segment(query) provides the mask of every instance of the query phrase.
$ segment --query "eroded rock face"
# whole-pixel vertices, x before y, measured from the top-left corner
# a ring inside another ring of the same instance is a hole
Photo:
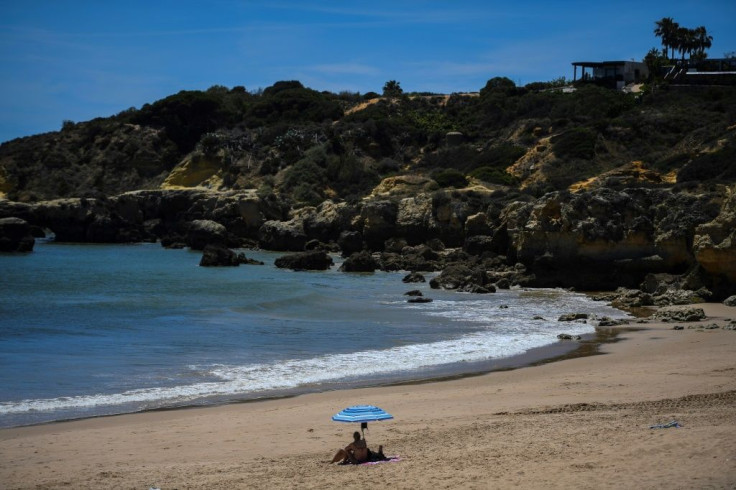
[[[715,279],[715,287],[719,289],[726,284],[736,284],[736,186],[729,191],[730,195],[725,199],[717,216],[711,221],[697,227],[693,241],[693,251],[697,262],[700,267]]]
[[[695,259],[688,245],[697,225],[713,220],[714,210],[710,196],[676,195],[668,191],[648,189],[632,189],[622,190],[600,189],[579,194],[551,193],[532,203],[513,203],[503,211],[502,216],[509,242],[509,255],[528,266],[538,277],[538,286],[562,285],[578,287],[582,289],[610,289],[612,285],[634,287],[640,283],[646,274],[667,271],[683,272],[694,265]]]
[[[257,244],[266,250],[303,251],[310,240],[321,249],[335,250],[336,242],[345,257],[362,250],[381,251],[380,268],[387,270],[438,271],[455,262],[486,268],[493,276],[492,284],[506,278],[511,285],[573,287],[585,290],[613,290],[617,287],[655,289],[660,285],[641,286],[648,274],[670,274],[679,278],[670,286],[666,284],[668,302],[682,302],[694,297],[721,300],[736,291],[736,189],[721,187],[701,193],[661,188],[601,188],[577,193],[557,192],[535,199],[528,195],[501,193],[498,197],[439,191],[406,197],[374,198],[355,204],[326,201],[319,206],[288,210],[288,202],[273,194],[259,197],[254,190],[218,192],[201,189],[178,189],[130,192],[105,199],[65,199],[29,204],[0,201],[0,218],[17,217],[36,227],[52,229],[58,241],[99,242],[130,242],[162,239],[162,243],[187,244],[200,249],[211,242],[233,247]],[[215,222],[217,229],[191,229],[193,222]],[[651,298],[665,297],[652,289]],[[690,292],[683,295],[670,292],[678,289]]]
[[[304,230],[302,219],[293,219],[289,221],[266,221],[261,227],[259,231],[259,242],[261,247],[269,250],[284,251],[299,251],[304,250],[308,238]]]
[[[29,252],[33,250],[35,240],[31,232],[31,228],[25,220],[14,217],[0,218],[0,252]]]
[[[386,200],[370,201],[364,204],[359,215],[354,223],[361,232],[366,245],[372,250],[382,250],[385,241],[396,235],[396,224],[398,208],[395,202]]]

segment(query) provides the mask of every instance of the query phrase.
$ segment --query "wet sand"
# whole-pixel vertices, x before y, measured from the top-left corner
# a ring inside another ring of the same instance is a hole
[[[646,323],[641,330],[621,330],[618,342],[601,345],[600,354],[452,380],[301,395],[297,397],[207,408],[153,412],[0,430],[0,488],[208,488],[336,488],[341,487],[450,488],[736,488],[736,330],[694,328],[736,320],[736,308],[706,304],[707,320],[674,331],[672,323]],[[329,417],[346,406],[373,403],[394,414],[395,420],[370,424],[366,436],[371,448],[383,443],[387,454],[400,456],[402,461],[368,466],[339,466],[326,464],[338,448],[348,444],[357,425],[334,423]],[[675,421],[681,428],[650,429],[652,425]]]

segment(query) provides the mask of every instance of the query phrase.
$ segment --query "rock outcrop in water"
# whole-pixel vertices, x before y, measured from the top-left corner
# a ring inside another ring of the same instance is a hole
[[[352,204],[327,201],[318,206],[290,211],[275,197],[260,198],[255,192],[219,192],[199,190],[136,191],[105,199],[66,199],[29,204],[0,201],[0,217],[18,218],[33,226],[50,229],[59,241],[111,243],[160,240],[185,241],[192,249],[214,244],[231,247],[254,246],[272,250],[303,251],[309,242],[323,248],[340,248],[346,258],[365,249],[366,253],[346,263],[368,270],[374,267],[386,270],[446,271],[434,280],[437,287],[481,291],[512,285],[577,288],[587,290],[637,289],[655,297],[676,296],[673,290],[692,291],[684,296],[720,300],[736,291],[736,203],[732,187],[695,191],[649,188],[612,189],[604,187],[575,193],[553,192],[536,199],[502,193],[468,199],[467,195],[443,192],[406,198],[368,200]],[[356,260],[360,257],[371,257],[371,263]]]
[[[31,252],[35,243],[35,239],[31,233],[31,229],[27,222],[22,219],[14,217],[9,217],[5,218],[0,218],[0,252]]]

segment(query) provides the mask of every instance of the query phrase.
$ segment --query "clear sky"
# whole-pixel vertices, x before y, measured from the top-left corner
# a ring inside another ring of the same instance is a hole
[[[398,80],[404,90],[444,93],[479,90],[490,77],[505,76],[522,85],[562,77],[572,78],[572,61],[641,60],[650,48],[662,46],[653,33],[655,21],[667,16],[687,27],[705,26],[714,39],[709,57],[719,57],[736,49],[736,0],[620,0],[616,1],[414,0],[333,1],[323,0],[175,0],[0,0],[0,141],[60,129],[63,120],[82,121],[113,114],[154,101],[182,90],[205,89],[213,85],[244,86],[249,90],[267,87],[280,80],[298,80],[310,88],[329,91],[380,92],[386,80]]]

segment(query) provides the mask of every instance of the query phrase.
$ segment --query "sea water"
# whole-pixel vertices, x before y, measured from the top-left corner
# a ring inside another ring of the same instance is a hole
[[[429,289],[428,283],[406,284],[401,280],[405,273],[350,274],[337,271],[341,259],[335,255],[336,266],[325,272],[297,272],[274,267],[275,253],[245,250],[248,256],[265,264],[209,268],[197,266],[202,254],[188,250],[167,250],[156,244],[120,245],[59,244],[40,240],[31,254],[0,254],[0,427],[189,405],[228,402],[488,370],[501,361],[556,341],[557,333],[588,334],[595,330],[588,323],[558,323],[559,314],[583,312],[620,318],[626,314],[576,293],[552,289],[514,289],[483,295]],[[433,303],[408,304],[405,291],[419,288]]]

